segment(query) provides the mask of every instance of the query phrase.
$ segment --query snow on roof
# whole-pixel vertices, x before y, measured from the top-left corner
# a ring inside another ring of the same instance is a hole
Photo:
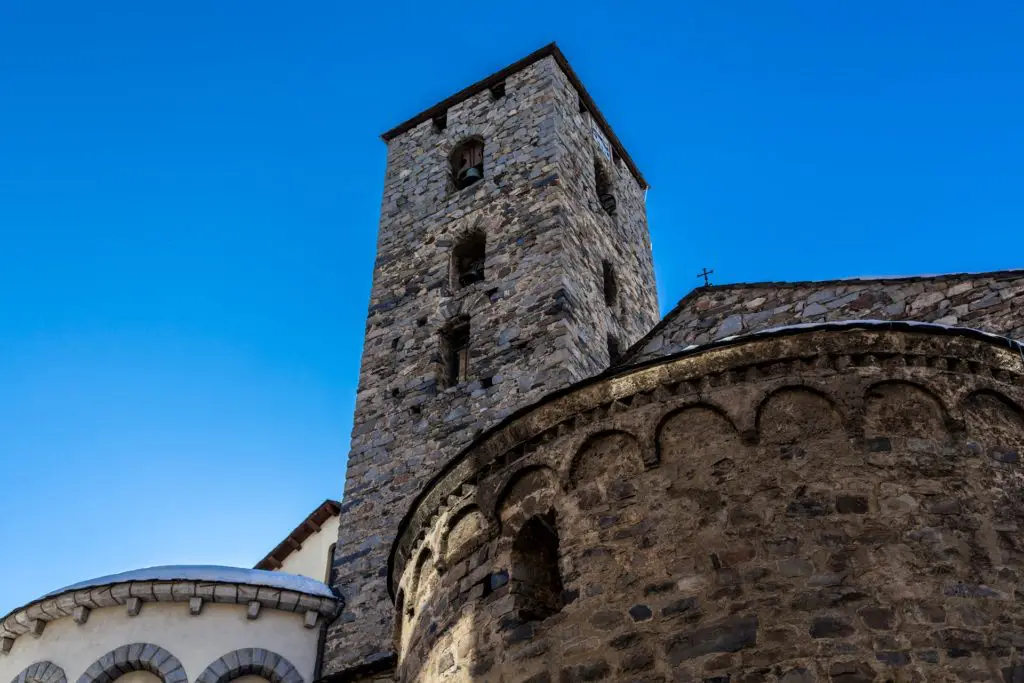
[[[1024,355],[1024,342],[978,329],[949,325],[916,321],[892,321],[868,319],[858,319],[823,322],[811,322],[779,326],[747,333],[720,338],[705,344],[692,344],[681,350],[686,352],[736,341],[776,335],[790,332],[851,328],[903,330],[916,329],[923,331],[936,331],[982,337],[990,341],[1006,345],[1019,351]]]
[[[71,591],[114,584],[138,581],[193,581],[253,585],[294,591],[320,597],[335,598],[330,588],[322,582],[303,576],[280,572],[214,565],[170,565],[138,569],[100,577],[71,585],[47,594],[44,598],[50,598]]]

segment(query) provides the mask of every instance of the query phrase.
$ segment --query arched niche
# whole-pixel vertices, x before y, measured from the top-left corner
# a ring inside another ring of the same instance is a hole
[[[928,390],[916,384],[902,381],[891,381],[873,385],[866,393],[864,415],[864,436],[868,439],[895,437],[914,438],[945,442],[948,437],[946,422],[947,415],[940,401]]]
[[[594,483],[606,484],[611,480],[629,480],[643,470],[643,460],[640,444],[634,435],[621,431],[605,431],[590,436],[577,451],[573,459],[569,475],[571,485],[575,488]]]
[[[733,458],[743,447],[742,441],[731,420],[716,408],[702,404],[682,408],[665,416],[658,429],[656,442],[659,462],[664,464],[681,463],[691,465],[699,459],[714,462],[723,458]]]
[[[531,517],[517,531],[512,547],[510,565],[510,581],[516,615],[523,622],[540,621],[560,611],[564,605],[563,586],[559,565],[559,537],[553,510],[544,514]]]
[[[226,653],[210,664],[196,680],[196,683],[229,683],[245,677],[258,677],[270,683],[304,683],[297,669],[285,658],[271,651],[258,648],[247,648]]]
[[[1024,410],[1001,394],[991,391],[981,391],[969,395],[962,403],[962,410],[966,425],[968,439],[982,446],[990,457],[998,461],[1008,463],[1018,463],[1024,450]]]
[[[757,427],[760,444],[765,445],[786,445],[829,438],[846,439],[842,417],[833,402],[823,394],[815,390],[804,387],[791,386],[778,389],[768,395],[760,405],[757,416]]]
[[[441,552],[446,566],[450,566],[483,543],[488,523],[480,509],[473,504],[455,512],[448,524],[441,542]]]
[[[525,518],[542,512],[552,507],[556,494],[559,489],[557,475],[553,470],[545,466],[530,466],[516,472],[507,482],[498,497],[495,509],[498,518],[504,523],[513,518]]]
[[[180,661],[170,653],[157,645],[146,643],[135,643],[116,648],[94,662],[78,680],[78,683],[111,683],[125,674],[135,671],[149,672],[157,677],[164,683],[188,683],[186,674]]]

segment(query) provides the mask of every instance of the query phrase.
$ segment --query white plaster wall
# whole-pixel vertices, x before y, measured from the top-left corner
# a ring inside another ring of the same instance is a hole
[[[188,603],[145,603],[139,616],[128,617],[124,606],[94,609],[85,625],[78,625],[69,617],[50,622],[39,639],[27,634],[17,639],[11,652],[6,656],[0,655],[0,683],[7,683],[34,662],[48,660],[63,668],[69,683],[74,683],[91,664],[108,652],[122,645],[144,642],[160,646],[176,657],[183,665],[189,681],[194,681],[210,663],[226,653],[241,648],[263,648],[283,656],[294,665],[306,683],[312,683],[316,657],[319,628],[307,629],[303,627],[303,615],[264,608],[256,620],[246,619],[246,605],[206,604],[199,616],[190,616]],[[124,683],[153,683],[149,679]]]
[[[336,514],[323,524],[321,530],[308,538],[303,543],[301,548],[291,553],[284,561],[279,571],[306,576],[326,583],[329,558],[328,554],[331,545],[337,542],[340,516]]]

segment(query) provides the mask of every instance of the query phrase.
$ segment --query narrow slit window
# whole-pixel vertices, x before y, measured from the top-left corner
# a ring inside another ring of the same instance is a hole
[[[451,387],[468,380],[470,329],[469,318],[460,318],[451,324],[442,335],[441,343],[442,359],[442,383],[444,387]]]
[[[559,550],[559,541],[553,513],[535,516],[525,523],[515,539],[512,551],[510,579],[518,617],[525,622],[540,621],[560,611],[564,605],[563,586],[558,564]]]
[[[496,100],[501,98],[505,96],[505,81],[503,80],[489,87],[489,89],[492,99]]]
[[[617,201],[612,191],[611,184],[605,171],[599,160],[595,157],[594,164],[595,182],[597,197],[602,208],[609,216],[614,216],[616,212]]]
[[[445,130],[447,126],[447,110],[432,119],[432,127],[435,132],[441,132]]]
[[[603,286],[604,299],[607,306],[612,307],[616,305],[618,296],[618,287],[614,269],[610,262],[606,260],[602,263]]]
[[[484,272],[486,245],[486,235],[481,231],[475,231],[466,236],[456,244],[452,252],[450,284],[453,289],[464,287],[484,280]]]
[[[484,173],[484,144],[482,140],[474,138],[465,141],[456,147],[450,158],[451,175],[453,184],[456,190],[460,190],[470,186],[483,179]]]
[[[610,365],[615,365],[621,358],[621,350],[619,342],[613,335],[609,334],[607,337],[607,346]]]

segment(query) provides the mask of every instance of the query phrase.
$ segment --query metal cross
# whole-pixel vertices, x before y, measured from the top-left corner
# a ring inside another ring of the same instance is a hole
[[[714,270],[709,270],[705,267],[696,277],[704,277],[704,286],[707,287],[712,285],[709,281],[709,275],[714,273]]]

